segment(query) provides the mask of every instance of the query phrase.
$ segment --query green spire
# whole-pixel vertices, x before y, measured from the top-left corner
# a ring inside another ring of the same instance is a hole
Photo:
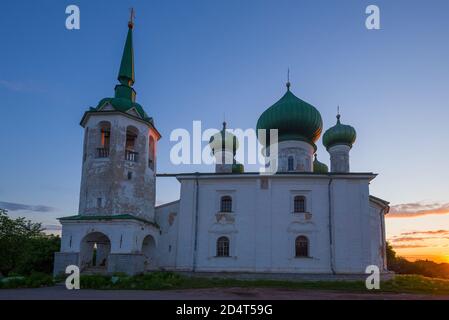
[[[118,78],[120,84],[115,87],[115,98],[120,98],[130,100],[135,103],[135,97],[136,93],[132,87],[135,81],[134,72],[134,59],[133,42],[132,40],[134,23],[133,20],[135,11],[131,10],[131,16],[130,20],[128,24],[128,32],[121,61],[119,73]]]
[[[133,24],[130,20],[128,32],[123,53],[121,61],[119,74],[118,79],[122,85],[133,86],[135,80],[134,71],[134,58],[133,45],[132,36]]]

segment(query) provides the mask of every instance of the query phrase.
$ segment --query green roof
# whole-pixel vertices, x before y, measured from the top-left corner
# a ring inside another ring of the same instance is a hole
[[[323,174],[327,174],[329,171],[328,166],[325,164],[320,162],[317,158],[317,154],[316,153],[314,158],[313,165],[313,173]]]
[[[337,124],[326,131],[323,136],[323,145],[328,149],[333,146],[338,145],[347,145],[351,148],[356,139],[356,131],[352,126],[348,125],[341,124],[340,119],[340,113],[337,116]]]
[[[316,147],[314,143],[318,140],[321,134],[323,124],[321,116],[318,110],[312,105],[302,100],[294,95],[287,85],[287,91],[282,98],[264,112],[262,114],[258,120],[257,125],[257,129],[266,129],[269,137],[268,129],[278,129],[278,141],[297,140],[304,141]]]
[[[133,86],[135,80],[134,67],[134,61],[133,40],[133,36],[132,32],[133,28],[133,24],[129,24],[128,32],[123,53],[119,72],[118,79],[122,85]]]
[[[59,218],[58,219],[58,220],[65,221],[82,221],[103,220],[135,220],[149,224],[150,224],[158,228],[160,227],[156,223],[128,214],[122,214],[120,215],[78,215]]]
[[[224,150],[228,150],[233,153],[234,157],[239,146],[239,144],[236,136],[230,132],[226,130],[226,122],[223,122],[223,127],[221,131],[216,133],[212,136],[211,137],[209,141],[209,145],[214,155],[216,151]]]
[[[115,86],[115,93],[114,97],[109,97],[101,99],[97,106],[92,108],[84,114],[85,117],[87,112],[102,112],[102,110],[107,104],[111,105],[114,110],[121,112],[130,114],[130,111],[135,110],[136,114],[134,116],[145,122],[150,123],[154,125],[153,119],[147,115],[142,106],[136,102],[136,93],[133,87],[135,81],[134,66],[133,35],[133,23],[129,22],[128,27],[128,31],[122,56],[118,77],[120,83]]]

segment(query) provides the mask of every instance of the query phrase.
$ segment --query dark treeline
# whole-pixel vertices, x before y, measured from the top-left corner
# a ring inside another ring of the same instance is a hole
[[[438,263],[428,260],[419,260],[412,262],[402,257],[398,256],[390,244],[387,243],[387,259],[388,269],[398,274],[415,274],[424,276],[428,277],[449,279],[449,263]]]

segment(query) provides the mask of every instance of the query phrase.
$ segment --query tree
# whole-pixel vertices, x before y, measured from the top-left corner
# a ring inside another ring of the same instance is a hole
[[[387,262],[388,270],[393,271],[399,274],[416,274],[425,276],[430,277],[445,278],[449,278],[449,264],[445,263],[436,263],[432,261],[426,260],[419,260],[412,262],[402,257],[397,255],[392,246],[387,242],[387,246],[386,250],[387,256]]]
[[[35,223],[22,217],[14,219],[9,217],[6,209],[0,209],[0,274],[7,275],[12,272],[23,274],[25,275],[35,271],[50,273],[52,269],[54,252],[59,249],[60,242],[60,238],[55,236],[49,236],[43,233],[43,229],[41,223]]]

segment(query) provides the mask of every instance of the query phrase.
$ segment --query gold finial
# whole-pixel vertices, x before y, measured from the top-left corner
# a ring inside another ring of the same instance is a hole
[[[337,109],[337,116],[336,116],[339,123],[341,115],[340,114],[340,108],[338,104]]]
[[[291,83],[290,82],[290,70],[288,67],[287,76],[287,80],[286,87],[287,85],[287,90],[290,90]]]
[[[130,19],[128,23],[128,27],[131,29],[132,29],[134,25],[135,13],[134,8],[130,8]]]

